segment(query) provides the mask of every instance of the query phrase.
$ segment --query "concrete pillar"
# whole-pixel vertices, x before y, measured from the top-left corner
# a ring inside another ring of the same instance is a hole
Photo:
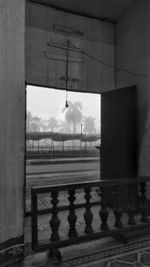
[[[24,188],[24,149],[25,127],[25,91],[24,58],[24,46],[25,16],[25,0],[0,0],[0,127],[0,203],[0,257],[7,247],[23,242],[23,229],[24,207],[24,198],[23,194]]]

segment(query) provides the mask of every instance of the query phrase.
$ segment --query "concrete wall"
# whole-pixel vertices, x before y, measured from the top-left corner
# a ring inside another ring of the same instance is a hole
[[[23,198],[24,176],[24,127],[25,121],[24,117],[25,111],[25,89],[24,66],[24,21],[25,13],[24,0],[0,0],[0,116],[1,120],[0,135],[0,252],[9,244],[8,240],[12,245],[23,240]]]
[[[118,20],[116,27],[116,83],[117,87],[122,87],[135,84],[137,85],[138,95],[138,103],[139,111],[138,115],[139,119],[139,172],[140,175],[150,175],[150,14],[150,0],[138,0],[133,7],[129,10]]]
[[[26,83],[61,89],[66,89],[66,87],[71,90],[95,92],[100,92],[114,88],[114,52],[115,48],[114,43],[114,24],[75,15],[38,4],[32,3],[27,1],[26,10]]]

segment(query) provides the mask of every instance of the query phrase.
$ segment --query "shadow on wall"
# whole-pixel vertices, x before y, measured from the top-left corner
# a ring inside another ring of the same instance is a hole
[[[149,176],[150,174],[150,138],[150,108],[146,108],[142,110],[142,117],[140,122],[142,133],[140,137],[141,143],[140,142],[139,159],[139,176]]]

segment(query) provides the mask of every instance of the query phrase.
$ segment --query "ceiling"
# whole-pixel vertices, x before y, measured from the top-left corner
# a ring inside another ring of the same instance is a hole
[[[88,16],[93,18],[102,19],[109,21],[116,21],[123,13],[127,9],[131,7],[132,5],[136,0],[30,0],[30,1],[39,3],[51,6],[52,7],[58,8],[63,10],[66,11],[81,15]]]

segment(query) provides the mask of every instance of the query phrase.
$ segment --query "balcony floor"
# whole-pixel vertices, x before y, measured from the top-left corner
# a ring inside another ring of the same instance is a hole
[[[70,246],[71,247],[62,248],[61,251],[63,258],[62,262],[59,264],[49,259],[46,252],[38,253],[27,256],[24,260],[17,263],[11,264],[10,267],[29,267],[33,266],[38,267],[52,267],[56,266],[63,267],[120,267],[146,267],[150,266],[150,235],[144,233],[138,237],[138,232],[132,236],[131,233],[128,237],[128,243],[125,245],[118,241],[112,238],[107,238],[95,241],[87,242],[83,244]]]

